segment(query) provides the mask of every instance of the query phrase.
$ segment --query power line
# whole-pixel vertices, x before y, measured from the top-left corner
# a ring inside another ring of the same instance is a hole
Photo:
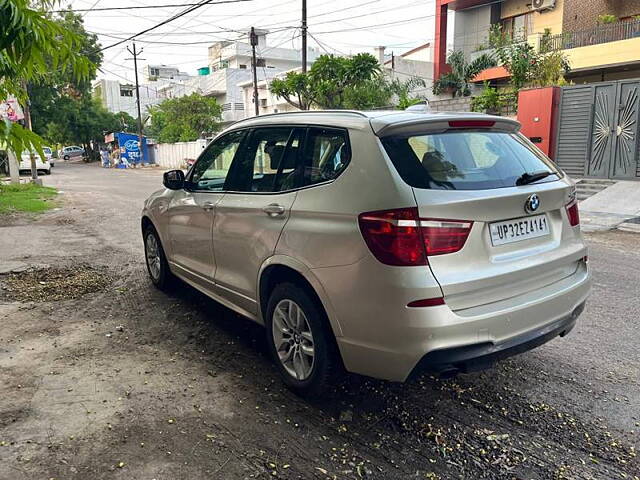
[[[415,1],[409,4],[399,5],[393,7],[353,16],[348,16],[349,20],[357,18],[365,17],[387,12],[390,11],[395,11],[423,4],[424,0],[420,1]],[[373,3],[376,3],[382,0],[371,0],[366,2],[348,7],[310,16],[308,18],[316,18],[334,14]],[[342,21],[338,19],[332,19],[310,24],[314,26]],[[273,26],[278,26],[284,23],[289,23],[287,22],[282,22],[270,25],[266,25],[266,29]]]
[[[330,31],[314,32],[317,34],[323,34],[344,32],[348,32],[356,30],[366,30],[370,28],[377,27],[381,27],[412,23],[426,19],[434,17],[436,15],[425,15],[427,16],[415,17],[409,19],[405,19],[397,21],[365,26],[357,27],[353,27],[345,29],[331,30]]]
[[[208,5],[235,3],[251,1],[254,0],[221,0],[213,3],[212,0],[205,0],[195,5],[186,9],[179,13],[174,15],[163,21],[157,24],[120,41],[102,48],[98,51],[103,51],[107,49],[112,48],[153,30],[162,26],[202,7]]]
[[[111,11],[123,10],[142,9],[168,8],[190,6],[198,6],[202,3],[182,3],[178,4],[147,5],[135,5],[123,7],[108,7],[98,8],[76,9],[72,9],[52,10],[46,13],[65,13],[70,11],[77,12],[88,12]],[[234,3],[244,1],[252,1],[250,0],[228,0],[226,1],[219,1],[211,4],[217,4]],[[98,0],[96,4],[100,1]]]
[[[243,40],[248,38],[248,35],[244,35],[236,38],[213,38],[209,40],[200,41],[176,42],[153,40],[136,39],[136,41],[143,43],[151,44],[174,45],[187,45],[210,44],[220,41],[234,41],[232,42]],[[97,32],[88,32],[98,35],[120,40],[123,42],[127,41],[130,37],[125,38],[105,33]],[[220,31],[208,32],[196,32],[201,35],[214,35],[217,33],[237,33],[236,31],[226,30],[218,30]],[[272,31],[269,33],[278,33],[286,30],[298,28],[298,27],[291,26]]]

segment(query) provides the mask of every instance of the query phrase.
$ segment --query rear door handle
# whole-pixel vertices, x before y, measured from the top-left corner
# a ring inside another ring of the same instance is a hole
[[[210,202],[205,202],[202,207],[204,210],[208,211],[213,210],[214,206],[215,207],[214,203]]]
[[[277,204],[273,203],[275,204],[270,204],[264,207],[263,211],[270,216],[273,217],[281,215],[285,213],[285,207],[281,205]]]

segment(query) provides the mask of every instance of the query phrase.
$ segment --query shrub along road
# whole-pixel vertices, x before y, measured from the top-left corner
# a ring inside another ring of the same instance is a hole
[[[261,329],[184,285],[169,296],[153,289],[146,277],[139,228],[141,201],[161,184],[159,170],[115,171],[84,164],[60,164],[46,183],[59,188],[62,207],[37,218],[3,217],[0,221],[0,267],[14,273],[0,275],[0,407],[0,479],[145,479],[328,478],[605,479],[639,478],[640,464],[635,450],[640,447],[639,342],[640,295],[638,235],[623,233],[589,234],[590,260],[594,274],[594,290],[586,310],[572,334],[502,363],[492,370],[443,382],[426,376],[411,384],[391,384],[351,375],[324,400],[303,401],[284,389],[267,355]],[[42,287],[58,301],[43,301]],[[20,272],[35,265],[41,272]]]

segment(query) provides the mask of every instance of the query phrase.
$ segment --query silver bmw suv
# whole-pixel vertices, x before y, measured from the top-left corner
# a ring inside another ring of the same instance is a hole
[[[319,392],[339,369],[399,382],[422,370],[448,375],[487,368],[500,359],[528,350],[570,331],[584,307],[590,287],[586,248],[581,235],[575,189],[571,180],[521,135],[517,121],[488,115],[393,112],[320,111],[267,115],[238,122],[215,138],[185,175],[180,169],[164,173],[164,188],[146,200],[141,223],[149,275],[156,286],[165,288],[177,277],[221,303],[266,327],[268,344],[286,385],[301,393]]]

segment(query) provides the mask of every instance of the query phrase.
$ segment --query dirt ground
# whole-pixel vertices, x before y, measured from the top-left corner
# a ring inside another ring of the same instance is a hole
[[[125,172],[104,170],[91,165],[59,164],[46,182],[62,190],[62,208],[37,217],[0,217],[0,380],[0,480],[209,479],[640,479],[640,462],[635,452],[640,448],[640,274],[640,235],[619,232],[588,235],[595,288],[586,310],[572,333],[487,371],[443,381],[427,376],[408,384],[394,384],[351,375],[325,399],[302,400],[285,389],[266,353],[263,330],[184,285],[168,296],[154,289],[146,277],[138,224],[142,199],[160,185],[160,171],[145,170]],[[60,300],[42,302],[41,287]],[[15,286],[31,295],[16,294]]]

